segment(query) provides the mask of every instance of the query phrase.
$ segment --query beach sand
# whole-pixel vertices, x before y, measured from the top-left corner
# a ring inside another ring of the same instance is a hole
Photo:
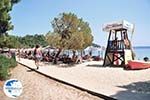
[[[75,66],[69,65],[70,66],[62,65],[44,64],[42,67],[41,65],[38,71],[47,75],[66,82],[98,93],[101,94],[115,98],[116,98],[119,100],[149,100],[150,96],[150,69],[138,70],[124,70],[123,68],[113,67],[107,66],[109,67],[103,67],[102,64],[104,62],[98,61],[92,61],[88,62],[85,62],[81,64],[73,65]],[[31,68],[36,68],[34,61],[25,59],[21,59],[20,63],[22,63],[30,67]],[[41,83],[41,84],[45,85],[45,82]],[[28,84],[30,81],[31,80],[28,80]],[[78,97],[80,95],[77,95],[77,99]],[[60,99],[63,100],[67,100],[65,99]],[[39,80],[35,80],[35,82],[37,81]],[[28,77],[32,76],[30,75],[31,76],[26,76]]]
[[[23,85],[23,92],[20,97],[17,98],[17,100],[104,100],[97,97],[91,95],[86,92],[79,90],[67,85],[62,84],[51,79],[45,77],[21,65],[19,65],[10,72],[12,73],[11,78],[13,78],[17,79],[21,81]],[[15,99],[8,98],[3,92],[2,87],[4,83],[4,81],[2,82],[1,80],[0,85],[0,100],[13,100]]]
[[[109,67],[103,67],[102,64],[104,62],[91,61],[89,62],[87,62],[73,66],[70,65],[66,67],[59,65],[60,66],[53,65],[49,65],[41,66],[39,71],[56,78],[75,85],[83,87],[83,88],[91,90],[101,94],[115,98],[121,100],[145,100],[149,100],[150,96],[150,69],[136,70],[124,70],[124,68],[113,67],[107,66]]]

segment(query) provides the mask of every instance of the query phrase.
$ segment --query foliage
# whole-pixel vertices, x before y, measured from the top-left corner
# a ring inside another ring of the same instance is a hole
[[[37,44],[41,45],[42,46],[47,46],[47,43],[44,35],[39,35],[35,34],[37,35],[27,35],[23,37],[21,37],[10,35],[5,36],[5,35],[0,36],[0,48],[4,47],[13,48],[28,47],[33,47]]]
[[[19,42],[17,37],[16,36],[8,35],[7,36],[3,35],[0,37],[0,45],[1,49],[2,47],[15,48],[19,48],[20,46],[20,42]]]
[[[8,78],[9,76],[9,69],[10,67],[14,67],[18,64],[17,63],[14,59],[10,58],[5,57],[7,56],[0,55],[0,80],[4,80]]]
[[[13,68],[17,66],[17,64],[16,59],[12,58],[10,59],[9,60],[11,69],[12,68]]]
[[[59,49],[60,45],[60,42],[59,42],[61,39],[59,35],[60,34],[57,34],[53,32],[48,32],[45,37],[46,37],[46,40],[48,44],[52,47],[58,47]]]
[[[19,2],[21,0],[1,0],[0,3],[0,35],[8,33],[6,32],[13,29],[13,24],[12,26],[10,19],[11,21],[10,12],[12,9],[13,5]]]
[[[81,50],[91,45],[93,40],[93,37],[91,33],[91,30],[88,23],[83,21],[82,18],[78,18],[75,14],[71,13],[63,13],[61,14],[52,21],[52,26],[54,30],[54,32],[50,33],[50,32],[46,35],[46,39],[49,44],[52,45],[54,42],[54,46],[65,49],[80,50]],[[54,38],[55,36],[55,40]]]
[[[83,49],[83,44],[85,43],[84,39],[83,34],[79,33],[75,33],[71,35],[71,38],[66,41],[66,45],[65,49],[71,49],[76,50]]]
[[[38,44],[42,46],[47,46],[47,43],[44,35],[40,35],[34,34],[36,35],[27,35],[23,37],[18,37],[18,39],[21,45],[21,47],[33,47],[37,44]]]

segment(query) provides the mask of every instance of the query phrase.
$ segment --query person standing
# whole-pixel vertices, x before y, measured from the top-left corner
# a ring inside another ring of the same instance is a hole
[[[39,64],[42,58],[42,53],[40,49],[40,46],[38,45],[36,45],[34,51],[34,56],[35,64],[37,67],[38,70],[39,68]]]

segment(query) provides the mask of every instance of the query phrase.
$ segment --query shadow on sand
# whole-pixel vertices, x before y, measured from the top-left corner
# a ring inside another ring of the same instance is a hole
[[[36,67],[35,69],[28,69],[27,72],[33,72],[38,69],[36,69]]]
[[[107,67],[99,64],[89,64],[85,66],[90,67],[97,67],[101,68],[105,68]]]
[[[100,64],[89,64],[85,66],[90,67],[104,68],[124,68],[120,66],[104,66]]]
[[[36,70],[33,69],[28,69],[27,72],[32,72]]]
[[[71,68],[76,66],[76,64],[60,64],[56,66],[59,68]]]
[[[136,82],[126,85],[122,86],[118,86],[119,88],[123,88],[127,90],[121,91],[120,91],[117,93],[111,96],[111,97],[115,98],[119,100],[150,100],[150,79],[149,81],[141,82]]]

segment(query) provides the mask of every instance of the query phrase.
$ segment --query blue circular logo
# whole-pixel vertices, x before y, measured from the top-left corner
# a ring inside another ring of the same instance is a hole
[[[21,95],[23,87],[22,86],[21,82],[19,80],[15,79],[9,79],[11,80],[7,80],[5,83],[3,88],[4,92],[8,97],[15,98]]]

